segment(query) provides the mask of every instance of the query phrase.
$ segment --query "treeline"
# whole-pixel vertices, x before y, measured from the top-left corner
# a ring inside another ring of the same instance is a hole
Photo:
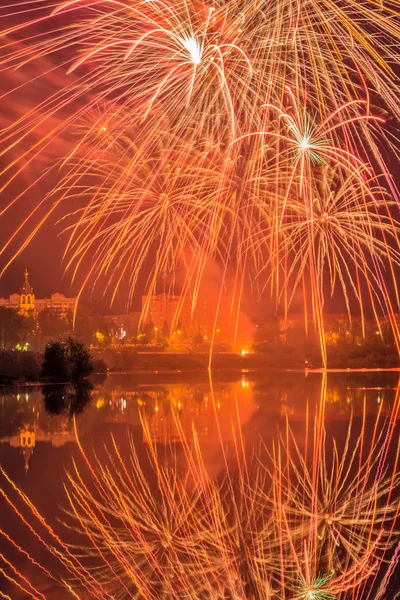
[[[74,385],[81,384],[83,380],[93,373],[106,373],[107,369],[106,365],[102,359],[94,360],[89,350],[81,341],[69,337],[61,341],[52,341],[46,346],[43,354],[30,351],[21,352],[13,350],[0,349],[0,384],[11,384],[17,381],[32,382],[44,382],[69,384]]]
[[[107,323],[103,317],[96,315],[84,306],[80,305],[77,310],[74,325],[72,310],[63,315],[52,309],[45,309],[39,312],[37,317],[21,315],[15,310],[0,306],[0,349],[7,350],[35,351],[39,352],[44,350],[45,346],[52,340],[62,340],[71,335],[80,340],[87,346],[106,344],[110,337],[110,331]]]
[[[29,351],[23,352],[19,352],[10,350],[0,349],[0,384],[11,384],[16,381],[34,382],[39,380],[41,371],[42,361],[42,355],[38,353]]]
[[[351,328],[345,320],[327,319],[325,325],[325,339],[328,368],[382,368],[396,367],[400,365],[399,354],[397,350],[391,328],[384,322],[379,329],[376,323],[368,322],[363,330],[359,322],[354,323]],[[253,349],[255,353],[264,357],[266,364],[276,364],[285,367],[295,366],[316,367],[322,367],[320,339],[311,324],[306,332],[304,323],[296,322],[288,324],[287,328],[282,331],[278,321],[271,320],[258,329]]]

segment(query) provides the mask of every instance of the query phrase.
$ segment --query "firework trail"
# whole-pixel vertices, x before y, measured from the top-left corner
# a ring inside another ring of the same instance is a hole
[[[322,316],[326,296],[332,297],[341,293],[351,322],[352,307],[358,305],[358,311],[363,317],[368,307],[372,307],[377,327],[380,332],[379,315],[382,311],[387,314],[397,340],[397,326],[395,317],[396,301],[391,301],[386,289],[392,285],[397,297],[397,282],[395,267],[399,266],[398,235],[399,222],[389,213],[393,204],[383,188],[377,185],[370,188],[368,196],[355,182],[352,175],[348,175],[341,181],[337,166],[333,171],[325,166],[315,175],[310,193],[310,202],[306,203],[296,195],[288,201],[284,197],[285,214],[277,236],[277,244],[274,249],[275,270],[281,271],[279,295],[284,299],[287,310],[297,289],[301,286],[303,298],[310,297],[309,303],[313,306],[314,314]],[[325,344],[324,331],[322,325],[319,331],[322,348]],[[378,207],[370,194],[382,199]],[[266,230],[271,239],[275,235]]]
[[[0,218],[6,219],[10,211],[36,190],[41,200],[23,216],[19,225],[2,247],[5,269],[58,210],[71,219],[67,227],[66,264],[84,287],[106,280],[112,299],[124,278],[134,292],[140,272],[147,269],[149,295],[163,276],[184,264],[189,278],[186,287],[196,297],[208,259],[219,261],[223,273],[236,272],[238,297],[248,282],[258,279],[262,290],[267,280],[278,309],[288,313],[294,272],[290,267],[290,247],[300,246],[301,273],[309,273],[303,304],[319,332],[324,365],[326,361],[323,318],[324,288],[353,292],[358,304],[387,315],[399,346],[399,336],[394,318],[398,303],[397,287],[384,282],[384,271],[396,283],[398,260],[397,188],[389,166],[398,159],[399,87],[392,67],[397,63],[400,35],[399,0],[381,3],[365,0],[361,5],[347,0],[218,0],[211,5],[194,0],[56,0],[52,2],[11,2],[0,8],[2,49],[0,65],[7,87],[1,100],[6,105],[32,89],[44,90],[21,115],[2,118],[0,189],[5,200],[0,208]],[[331,193],[346,196],[343,203],[349,213],[358,211],[352,260],[344,267],[334,235],[316,235],[319,206],[325,206],[330,193],[316,203],[315,196],[325,166],[330,171]],[[24,173],[33,173],[31,184],[13,192]],[[296,218],[304,224],[305,236],[294,226]],[[46,156],[46,170],[35,168]]]

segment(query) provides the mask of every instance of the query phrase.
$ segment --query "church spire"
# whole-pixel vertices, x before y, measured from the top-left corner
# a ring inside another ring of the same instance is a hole
[[[20,290],[19,299],[19,310],[20,314],[30,316],[35,316],[35,298],[32,286],[30,285],[28,277],[29,275],[27,268],[25,268],[24,273],[24,282]]]
[[[29,274],[28,270],[25,266],[24,275],[24,281],[23,285],[21,289],[21,294],[31,294],[33,293],[33,289],[28,280]]]

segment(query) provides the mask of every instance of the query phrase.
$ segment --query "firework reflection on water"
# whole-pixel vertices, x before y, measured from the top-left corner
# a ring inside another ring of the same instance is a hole
[[[77,435],[80,453],[66,474],[63,524],[50,524],[3,470],[2,499],[26,527],[26,535],[35,537],[41,548],[38,556],[23,554],[35,577],[16,570],[7,553],[25,553],[24,545],[3,533],[2,569],[9,582],[36,598],[51,598],[35,581],[53,581],[68,598],[174,598],[262,600],[273,598],[347,598],[360,594],[365,598],[384,598],[397,563],[399,493],[398,456],[398,396],[388,414],[382,409],[373,420],[365,413],[342,430],[332,434],[332,423],[325,419],[326,381],[323,377],[320,399],[301,423],[283,419],[277,432],[261,444],[246,441],[239,427],[234,427],[229,445],[220,437],[218,474],[206,464],[203,451],[208,441],[197,436],[195,421],[192,429],[183,429],[178,405],[171,407],[176,432],[175,441],[165,445],[152,438],[149,413],[141,413],[147,456],[139,453],[131,438],[128,453],[123,452],[112,436],[101,452],[86,447]],[[46,568],[46,554],[57,568]],[[218,435],[218,406],[214,404]],[[211,402],[215,401],[211,385]]]

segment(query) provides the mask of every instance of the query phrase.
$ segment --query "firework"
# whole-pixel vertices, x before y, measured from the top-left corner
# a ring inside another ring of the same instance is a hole
[[[301,274],[306,264],[310,276],[304,296],[305,311],[309,293],[325,362],[323,317],[324,287],[342,290],[347,300],[350,288],[361,306],[364,295],[376,314],[381,311],[388,317],[399,341],[393,315],[399,294],[384,282],[383,261],[392,281],[396,281],[398,258],[397,220],[393,217],[398,199],[387,151],[398,160],[397,127],[400,118],[398,83],[392,72],[400,35],[397,0],[382,5],[367,0],[358,8],[353,2],[326,0],[238,0],[209,4],[191,0],[74,0],[45,2],[8,4],[1,9],[3,50],[0,64],[8,87],[5,98],[55,77],[53,92],[46,86],[20,116],[10,118],[0,132],[0,147],[4,165],[0,186],[4,193],[33,168],[34,180],[1,208],[1,217],[39,185],[41,199],[3,245],[6,267],[57,210],[69,215],[66,262],[75,277],[79,269],[82,288],[106,279],[113,298],[123,279],[128,279],[132,294],[141,271],[147,269],[149,294],[165,274],[185,265],[187,281],[182,288],[196,295],[208,260],[216,260],[221,266],[221,287],[228,272],[235,274],[235,293],[241,298],[246,282],[264,274],[279,307],[283,292],[287,311],[294,271],[289,265],[289,250],[300,244]],[[314,201],[322,167],[340,171],[331,192],[347,189],[346,211],[353,214],[358,209],[353,266],[343,268],[344,257],[333,233],[324,237],[319,250],[315,250],[319,207]],[[308,227],[308,234],[299,241],[296,217]],[[36,163],[45,160],[47,165],[37,176]],[[79,194],[81,207],[72,206],[72,196]],[[34,64],[38,71],[27,74]],[[17,70],[21,78],[13,82]]]
[[[202,169],[198,161],[204,161],[202,155],[193,152],[191,157],[192,167],[186,152],[186,166],[184,170],[179,165],[179,158],[175,161],[177,154],[154,148],[150,157],[133,163],[127,158],[125,162],[113,163],[110,155],[90,160],[86,159],[73,166],[58,188],[70,208],[75,203],[76,208],[63,218],[65,230],[69,234],[68,249],[69,257],[68,266],[77,270],[83,257],[93,254],[94,275],[105,274],[110,286],[117,290],[120,282],[127,272],[131,275],[131,290],[135,289],[136,280],[147,257],[151,255],[153,262],[147,273],[151,294],[159,278],[167,279],[182,262],[196,261],[201,246],[206,259],[222,251],[221,245],[213,246],[208,232],[211,223],[213,199],[218,192],[219,170],[205,163]],[[206,253],[204,238],[210,240]],[[117,272],[117,282],[109,275]]]
[[[285,295],[286,312],[298,287],[302,286],[302,294],[306,299],[309,289],[314,313],[322,316],[326,295],[332,296],[340,290],[344,298],[350,322],[354,303],[358,305],[358,310],[363,316],[366,304],[372,306],[378,330],[381,330],[378,315],[382,311],[388,315],[397,341],[398,337],[393,305],[387,292],[391,278],[395,291],[397,287],[395,270],[400,258],[397,233],[399,225],[389,212],[393,204],[386,196],[385,190],[378,185],[370,187],[368,196],[355,182],[352,175],[347,175],[342,181],[337,168],[333,170],[322,166],[314,179],[309,203],[296,196],[287,201],[283,199],[286,213],[280,228],[278,242],[274,252],[275,267],[283,272],[281,296]],[[321,343],[324,344],[324,335],[321,327]],[[375,202],[375,197],[380,199],[378,207]]]

